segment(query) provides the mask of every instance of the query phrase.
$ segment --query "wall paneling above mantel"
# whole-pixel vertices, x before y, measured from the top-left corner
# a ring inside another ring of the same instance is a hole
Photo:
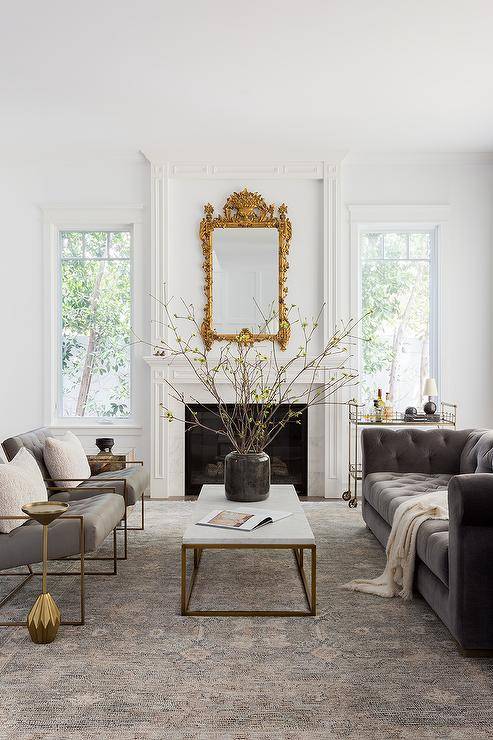
[[[219,210],[230,193],[245,188],[258,192],[270,203],[286,202],[293,227],[292,247],[289,256],[288,301],[298,305],[306,316],[316,315],[323,304],[323,320],[313,349],[317,351],[331,334],[335,323],[340,318],[349,318],[340,315],[339,245],[340,241],[340,160],[236,164],[216,162],[164,162],[151,158],[151,283],[153,295],[163,299],[165,285],[167,295],[182,298],[193,304],[200,318],[204,304],[202,258],[198,229],[205,202],[211,202]],[[151,496],[166,497],[171,495],[169,463],[172,455],[176,458],[176,430],[170,433],[170,425],[161,418],[159,406],[167,393],[164,379],[171,370],[166,363],[157,358],[147,358],[151,371]],[[309,495],[335,496],[339,494],[340,463],[340,409],[329,405],[322,414],[319,444],[308,465],[319,474],[311,477],[312,485]],[[152,342],[158,344],[161,338],[166,338],[166,325],[159,302],[153,302]],[[294,351],[300,342],[294,334],[291,345]]]

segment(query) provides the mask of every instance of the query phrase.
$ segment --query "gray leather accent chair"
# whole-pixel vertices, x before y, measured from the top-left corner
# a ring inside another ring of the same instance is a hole
[[[379,429],[364,429],[362,433],[362,514],[367,525],[384,547],[387,542],[396,508],[409,497],[437,489],[448,490],[449,521],[426,521],[419,528],[414,586],[446,625],[465,654],[493,654],[493,430],[405,429]]]
[[[84,586],[86,553],[98,550],[109,534],[113,531],[113,557],[95,558],[90,559],[113,560],[113,571],[89,571],[88,575],[117,575],[116,529],[125,513],[125,507],[123,497],[114,491],[101,494],[97,489],[85,488],[86,497],[70,502],[67,512],[49,525],[48,548],[48,560],[64,560],[75,555],[80,562],[79,571],[71,569],[65,571],[58,569],[51,575],[62,576],[80,576],[80,618],[76,621],[62,621],[61,624],[80,625],[85,624],[85,591]],[[31,566],[43,561],[43,527],[37,522],[19,514],[19,525],[8,533],[0,533],[0,576],[24,575],[24,579],[0,600],[1,608],[33,577],[42,575],[42,571],[35,572]],[[1,621],[0,626],[9,627],[25,626],[25,621]],[[19,567],[27,567],[27,574],[17,573]],[[16,568],[16,573],[2,573]]]
[[[92,488],[101,488],[102,492],[109,486],[122,495],[125,501],[126,507],[135,505],[140,499],[142,510],[142,525],[136,529],[144,529],[144,495],[149,486],[149,474],[142,465],[130,465],[123,470],[107,472],[92,476],[84,481],[80,481],[76,488],[70,488],[56,492],[56,499],[71,502],[88,497],[83,490],[78,491],[78,487],[82,489],[88,486]],[[43,458],[43,449],[46,439],[54,436],[49,428],[40,428],[6,439],[2,444],[3,449],[9,461],[13,459],[21,447],[28,449],[34,456],[44,477],[50,487],[58,484],[51,479]],[[126,559],[128,550],[127,542],[126,508],[125,510],[124,556]],[[63,487],[63,482],[59,482],[60,487]]]

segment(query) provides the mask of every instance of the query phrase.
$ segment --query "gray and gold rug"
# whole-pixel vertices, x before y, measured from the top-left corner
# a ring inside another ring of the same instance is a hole
[[[332,738],[453,738],[457,740],[493,738],[493,661],[461,658],[447,630],[420,598],[408,603],[340,590],[339,585],[358,575],[378,575],[384,564],[384,552],[363,525],[359,510],[353,511],[341,503],[309,503],[304,505],[318,541],[318,616],[314,618],[182,618],[179,613],[180,564],[179,553],[180,537],[193,503],[150,502],[146,531],[130,534],[130,559],[120,564],[119,576],[87,579],[87,623],[85,627],[61,627],[56,642],[45,646],[32,645],[25,629],[0,630],[0,737],[25,739],[142,738],[182,740],[328,740]],[[204,554],[194,600],[205,608],[304,605],[291,553],[219,552]],[[52,579],[50,589],[67,617],[76,604],[75,579]],[[33,602],[40,581],[22,591],[4,616],[14,616]]]

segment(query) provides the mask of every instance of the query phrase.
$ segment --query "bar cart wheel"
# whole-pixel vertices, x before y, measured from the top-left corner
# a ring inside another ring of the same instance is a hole
[[[351,491],[347,490],[342,493],[342,499],[345,501],[349,501],[351,498]]]
[[[351,499],[348,504],[349,508],[356,508],[358,505],[357,499],[353,498],[355,499]]]

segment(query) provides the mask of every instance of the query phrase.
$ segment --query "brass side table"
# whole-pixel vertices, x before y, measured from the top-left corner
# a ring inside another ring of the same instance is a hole
[[[91,471],[91,475],[97,475],[102,473],[122,471],[126,468],[128,463],[136,462],[135,457],[135,449],[133,449],[116,452],[102,452],[91,454],[87,454],[87,458]]]
[[[378,427],[399,428],[406,427],[423,428],[427,427],[434,428],[446,427],[456,429],[456,423],[457,405],[444,402],[440,404],[440,419],[428,422],[424,421],[413,422],[405,421],[403,414],[395,414],[391,419],[376,419],[373,414],[365,414],[362,410],[362,406],[355,401],[349,401],[348,406],[348,487],[342,494],[342,500],[347,501],[350,508],[355,508],[358,504],[357,492],[358,488],[358,482],[362,480],[362,467],[360,462],[359,437],[359,430],[363,427]]]
[[[59,628],[61,619],[60,611],[53,598],[47,590],[48,535],[48,525],[68,510],[70,504],[63,502],[57,502],[44,501],[35,502],[22,506],[22,511],[43,526],[43,553],[42,592],[36,600],[27,617],[27,626],[32,641],[38,644],[51,643],[55,638]]]

